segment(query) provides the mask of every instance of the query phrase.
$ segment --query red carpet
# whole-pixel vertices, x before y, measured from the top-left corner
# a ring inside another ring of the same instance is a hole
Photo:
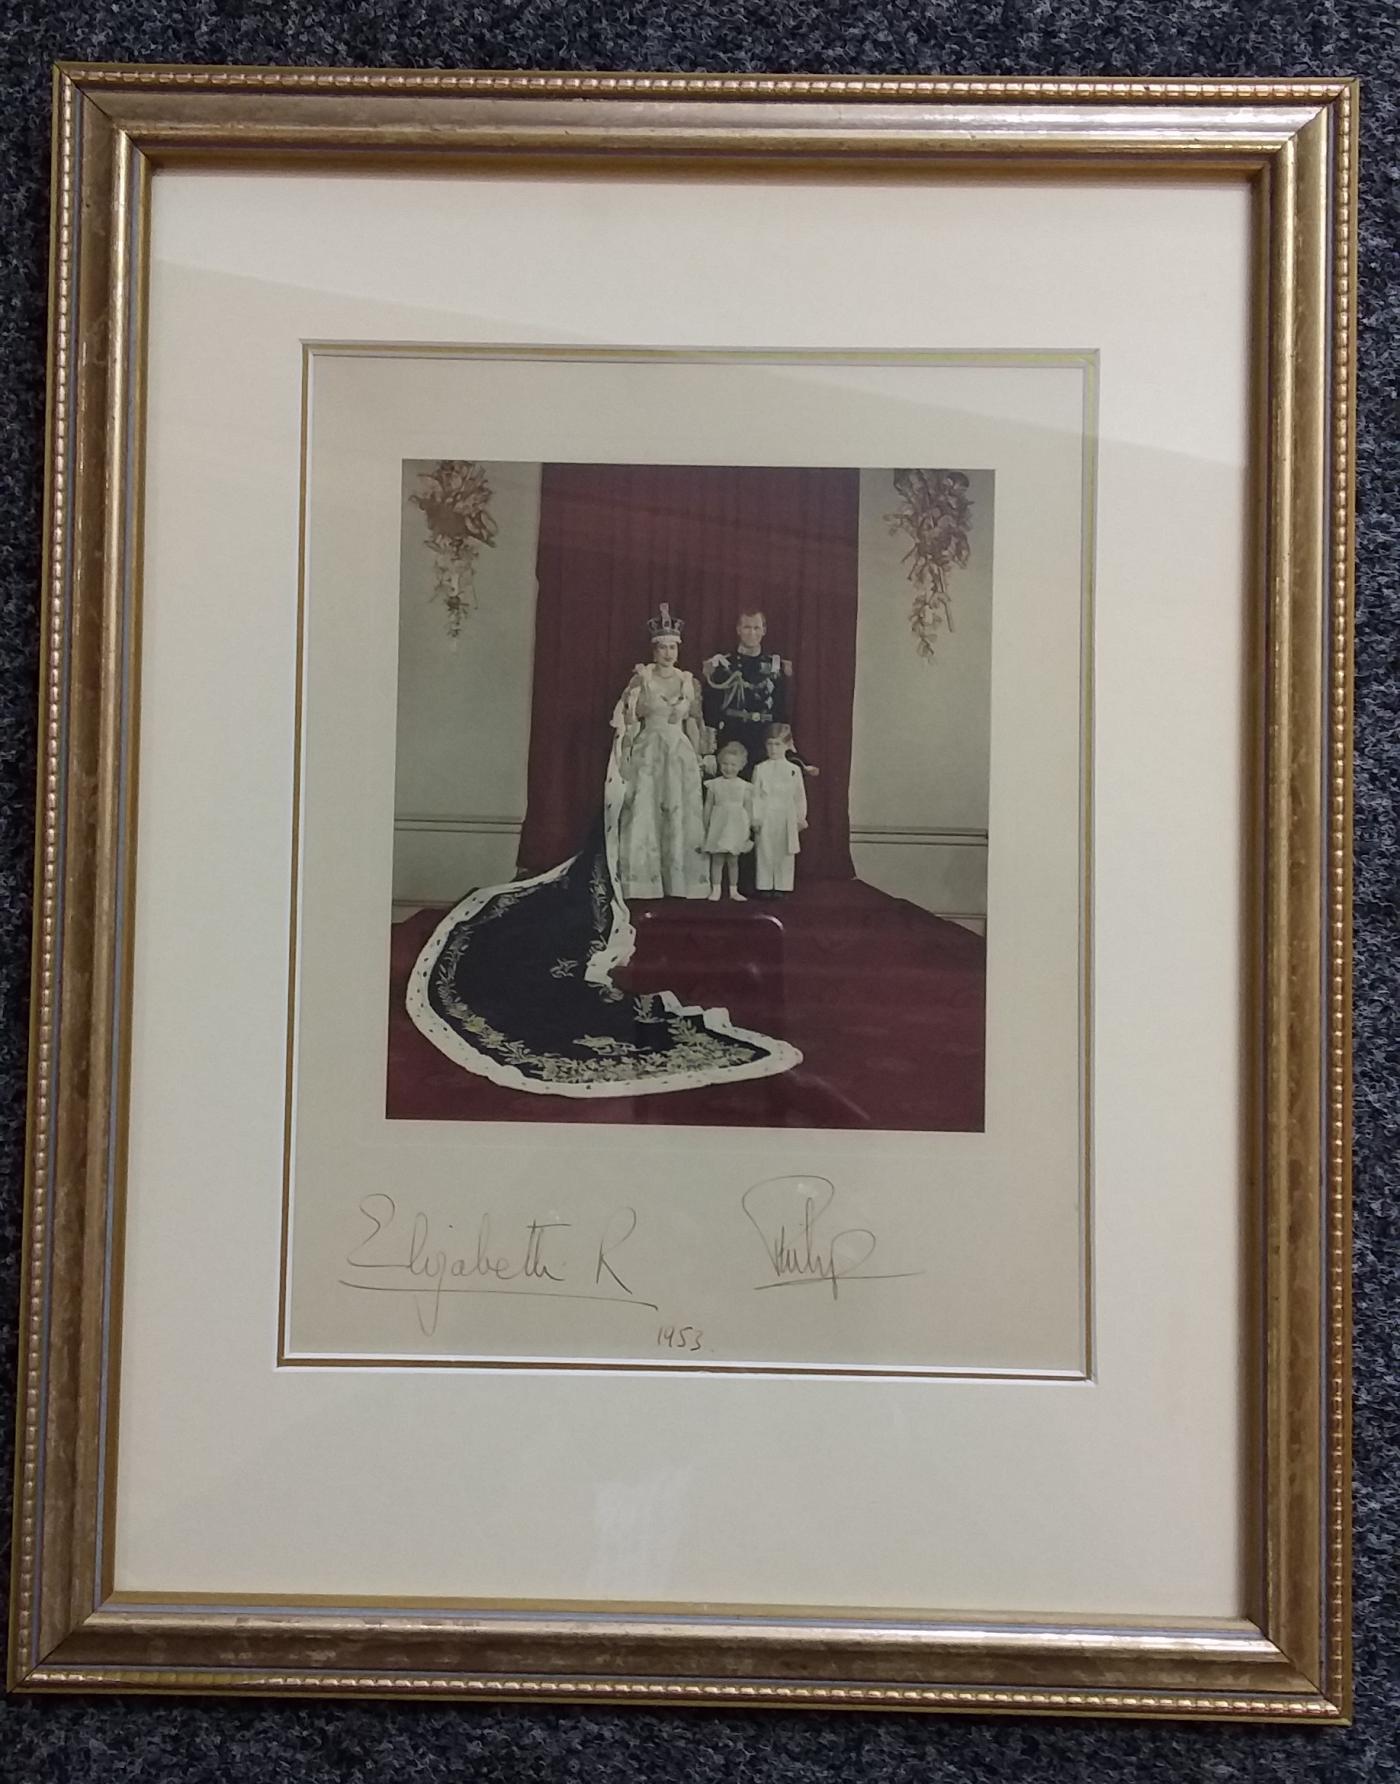
[[[442,912],[423,910],[392,928],[387,1113],[391,1119],[505,1120],[980,1131],[983,1125],[985,945],[980,936],[857,881],[818,881],[779,901],[716,904],[661,900],[632,907],[639,940],[633,961],[616,978],[629,991],[672,990],[687,1003],[727,1007],[733,1023],[790,1041],[803,1052],[803,1064],[775,1077],[653,1096],[581,1099],[525,1093],[497,1086],[449,1061],[415,1029],[403,1006],[404,985],[419,952]]]

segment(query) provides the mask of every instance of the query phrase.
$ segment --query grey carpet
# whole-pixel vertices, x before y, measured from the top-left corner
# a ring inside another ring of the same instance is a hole
[[[1396,810],[1400,768],[1400,553],[1396,378],[1400,349],[1400,134],[1400,11],[1388,0],[1157,0],[810,0],[651,0],[501,0],[494,5],[394,0],[0,0],[0,662],[0,1468],[9,1479],[26,1013],[43,413],[49,66],[56,59],[447,66],[1189,76],[1356,75],[1363,77],[1357,831],[1357,1725],[1348,1731],[824,1715],[559,1711],[376,1704],[20,1699],[0,1703],[0,1778],[136,1784],[139,1779],[309,1784],[333,1779],[670,1781],[1000,1781],[1357,1780],[1399,1775],[1400,1314],[1397,1310],[1397,1137],[1400,1133],[1400,878]]]

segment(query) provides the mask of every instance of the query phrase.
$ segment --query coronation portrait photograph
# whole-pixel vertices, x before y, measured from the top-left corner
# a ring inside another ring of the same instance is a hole
[[[983,1124],[987,827],[995,477],[977,468],[500,464],[468,459],[404,465],[387,1106],[390,1119],[579,1121],[977,1131]]]
[[[547,346],[306,348],[306,557],[301,602],[300,750],[290,980],[282,1361],[638,1363],[650,1367],[1029,1371],[1078,1378],[1088,1365],[1089,695],[1097,359],[1078,351],[868,354]]]

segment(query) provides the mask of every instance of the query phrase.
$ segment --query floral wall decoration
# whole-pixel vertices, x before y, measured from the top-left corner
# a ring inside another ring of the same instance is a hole
[[[482,464],[475,461],[438,461],[431,470],[418,473],[420,488],[410,499],[427,520],[427,543],[434,556],[434,596],[444,601],[449,638],[456,642],[465,617],[478,605],[473,576],[482,546],[493,546],[498,528],[490,510],[492,491]]]
[[[972,504],[968,496],[969,480],[961,471],[906,469],[894,472],[893,483],[901,503],[886,516],[892,534],[903,532],[913,541],[904,558],[915,593],[910,612],[910,626],[919,656],[929,661],[935,657],[938,634],[954,630],[948,582],[951,571],[969,561]]]

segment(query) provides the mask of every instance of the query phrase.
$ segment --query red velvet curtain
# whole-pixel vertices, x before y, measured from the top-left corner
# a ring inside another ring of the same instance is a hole
[[[538,587],[527,811],[520,846],[521,871],[540,872],[575,853],[600,805],[613,706],[636,664],[649,658],[646,623],[663,599],[686,624],[680,665],[698,674],[706,656],[734,649],[738,613],[761,608],[769,626],[764,648],[793,660],[790,713],[797,748],[822,771],[809,785],[809,831],[804,835],[800,870],[810,877],[851,878],[848,804],[856,630],[859,473],[849,469],[554,464],[543,466],[538,557]]]

